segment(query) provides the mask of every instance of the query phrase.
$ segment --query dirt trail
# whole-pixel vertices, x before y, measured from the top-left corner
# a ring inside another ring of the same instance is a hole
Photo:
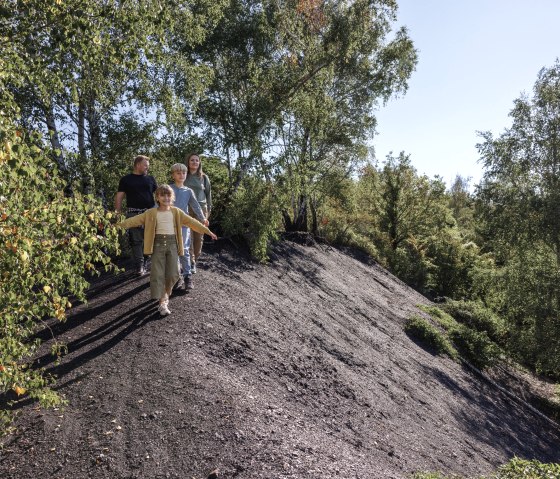
[[[242,254],[219,243],[208,248],[195,279],[195,291],[171,298],[172,315],[162,320],[149,298],[148,279],[123,274],[98,281],[92,288],[88,305],[75,308],[67,323],[54,327],[59,339],[68,342],[69,352],[57,366],[45,352],[40,362],[59,378],[58,389],[69,401],[64,409],[44,411],[24,402],[20,407],[19,433],[5,440],[0,453],[0,478],[68,478],[160,478],[203,479],[216,467],[221,478],[405,478],[417,470],[436,470],[474,476],[489,472],[515,455],[550,462],[560,462],[560,431],[453,361],[431,355],[404,335],[403,324],[427,300],[376,265],[323,245],[306,246],[287,241],[276,244],[269,266],[247,262]]]

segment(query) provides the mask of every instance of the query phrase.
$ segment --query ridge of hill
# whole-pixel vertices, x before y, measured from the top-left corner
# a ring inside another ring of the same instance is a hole
[[[67,478],[204,478],[217,467],[219,478],[406,478],[416,471],[436,470],[470,476],[488,473],[515,456],[547,462],[560,462],[560,429],[449,358],[434,356],[413,342],[403,331],[405,321],[429,301],[372,261],[323,245],[304,245],[285,240],[274,245],[270,265],[254,264],[222,241],[206,247],[192,293],[171,297],[172,315],[161,319],[149,294],[149,280],[125,273],[100,279],[91,287],[88,304],[75,307],[66,323],[51,326],[56,338],[68,344],[68,354],[55,364],[47,352],[52,339],[45,342],[39,363],[59,378],[57,388],[68,400],[67,407],[45,411],[23,401],[19,405],[18,432],[4,440],[0,453],[0,478]]]

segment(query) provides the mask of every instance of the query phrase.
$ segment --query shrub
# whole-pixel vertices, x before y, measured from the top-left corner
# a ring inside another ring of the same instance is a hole
[[[446,330],[449,330],[458,326],[457,321],[451,316],[439,308],[435,306],[423,305],[419,305],[419,308],[430,315],[432,318]]]
[[[479,332],[486,332],[489,338],[493,341],[501,345],[505,343],[506,329],[505,322],[488,308],[480,301],[458,301],[450,300],[442,305],[442,309],[458,321]]]
[[[27,363],[39,344],[38,340],[31,340],[40,322],[46,318],[55,318],[64,322],[71,296],[83,302],[88,283],[84,278],[85,274],[97,273],[97,267],[113,268],[108,252],[117,250],[117,230],[109,227],[112,218],[94,198],[75,195],[67,198],[63,193],[66,185],[60,178],[39,136],[16,129],[0,117],[0,269],[2,276],[0,283],[0,393],[6,399],[11,394],[18,397],[26,395],[39,400],[42,406],[52,405],[61,399],[47,387],[50,381],[40,370],[30,369]]]
[[[419,316],[413,316],[406,321],[405,332],[410,336],[416,339],[420,342],[429,347],[438,355],[445,354],[454,359],[458,357],[457,352],[445,335],[427,321]]]
[[[454,328],[449,331],[449,337],[460,352],[467,360],[480,369],[484,369],[493,365],[499,358],[502,352],[500,348],[489,338],[487,333],[476,331],[464,325],[460,325]]]
[[[272,193],[268,186],[263,182],[253,178],[246,178],[234,194],[232,199],[225,212],[222,222],[224,234],[232,236],[241,236],[247,240],[252,255],[259,261],[266,261],[268,257],[268,249],[270,241],[278,238],[278,229],[281,222],[281,217]]]
[[[556,463],[542,463],[536,460],[526,460],[515,457],[504,465],[499,468],[493,479],[556,479],[560,478],[560,464]]]

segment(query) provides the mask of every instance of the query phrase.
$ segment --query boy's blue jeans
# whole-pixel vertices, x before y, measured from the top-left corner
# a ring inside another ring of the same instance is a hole
[[[191,269],[190,254],[189,250],[191,241],[191,232],[190,228],[182,227],[183,246],[185,254],[179,257],[179,263],[182,276],[191,276]]]

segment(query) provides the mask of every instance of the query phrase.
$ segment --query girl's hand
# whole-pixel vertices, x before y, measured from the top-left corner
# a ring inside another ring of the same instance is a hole
[[[213,233],[212,232],[209,236],[215,241],[218,239],[216,235]]]

